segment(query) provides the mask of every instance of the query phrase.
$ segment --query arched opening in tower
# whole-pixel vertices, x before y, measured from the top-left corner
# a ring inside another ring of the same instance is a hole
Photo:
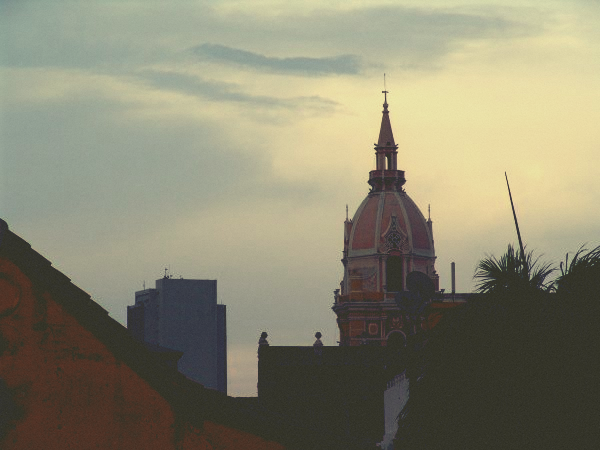
[[[403,332],[397,331],[393,331],[388,335],[387,340],[387,346],[392,350],[401,351],[406,345],[406,338]]]
[[[388,256],[386,263],[386,270],[387,292],[396,292],[403,291],[403,264],[401,256]]]

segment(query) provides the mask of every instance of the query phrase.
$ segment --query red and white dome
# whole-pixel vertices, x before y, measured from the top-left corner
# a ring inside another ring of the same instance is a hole
[[[375,169],[369,172],[369,184],[372,188],[350,221],[347,216],[344,225],[344,277],[335,293],[335,300],[332,308],[336,315],[340,334],[340,345],[360,345],[368,343],[376,345],[386,345],[390,342],[405,342],[408,335],[415,334],[423,325],[404,313],[395,302],[399,294],[408,289],[407,279],[425,279],[424,274],[431,279],[434,289],[439,290],[439,278],[435,270],[435,250],[433,244],[433,231],[431,219],[426,219],[402,186],[406,183],[404,172],[397,167],[398,147],[395,143],[389,116],[386,90],[378,142],[375,146]]]
[[[369,183],[371,190],[359,207],[352,220],[346,220],[344,242],[344,279],[341,284],[341,296],[362,292],[377,292],[380,298],[393,297],[392,293],[406,289],[406,275],[413,271],[419,271],[429,275],[437,289],[439,280],[434,268],[435,256],[433,233],[431,220],[425,218],[417,206],[404,190],[403,186],[406,182],[403,171],[397,168],[397,149],[391,127],[386,97],[378,142],[375,146],[376,168],[369,172]]]
[[[397,150],[390,123],[386,91],[386,95],[378,143],[375,145],[376,169],[369,172],[368,183],[372,188],[350,221],[347,216],[344,226],[344,250],[343,254],[344,276],[339,289],[335,291],[335,300],[332,309],[336,313],[340,334],[340,345],[360,345],[368,342],[377,345],[384,345],[397,338],[405,342],[407,334],[415,334],[419,325],[401,311],[395,301],[398,293],[407,290],[407,277],[412,278],[420,272],[430,278],[435,290],[439,290],[439,278],[435,270],[435,253],[431,219],[425,218],[417,206],[404,190],[405,179],[403,171],[397,168]]]
[[[382,191],[371,193],[365,198],[354,216],[348,243],[348,257],[363,256],[371,254],[400,253],[400,254],[413,253],[418,256],[435,257],[431,221],[427,221],[413,200],[404,191]]]

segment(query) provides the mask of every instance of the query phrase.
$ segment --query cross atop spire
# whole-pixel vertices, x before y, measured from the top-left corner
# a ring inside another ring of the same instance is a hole
[[[388,92],[386,87],[385,72],[384,75],[384,90],[381,92],[384,93],[384,102],[383,107],[384,105],[384,111],[387,111],[387,105],[388,107],[387,100],[387,93],[390,93]]]
[[[381,92],[384,93],[383,115],[381,125],[379,137],[376,147],[383,147],[396,148],[390,123],[387,99],[387,93],[389,93],[386,88],[385,83],[385,73],[384,76],[384,90]]]

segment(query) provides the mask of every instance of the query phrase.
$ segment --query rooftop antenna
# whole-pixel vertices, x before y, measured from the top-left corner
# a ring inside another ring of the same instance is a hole
[[[513,201],[509,184],[506,171],[505,176],[507,184],[509,196],[515,224],[519,243],[521,255],[522,263],[524,268],[528,273],[528,268],[526,263],[526,259],[523,245],[519,228],[516,214]]]

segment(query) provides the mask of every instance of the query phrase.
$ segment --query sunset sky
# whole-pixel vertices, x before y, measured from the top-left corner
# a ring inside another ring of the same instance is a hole
[[[474,267],[485,254],[500,255],[516,238],[504,176],[507,171],[524,241],[545,259],[558,262],[583,244],[600,245],[600,2],[593,0],[535,1],[328,1],[205,1],[51,1],[1,0],[0,13],[0,218],[123,324],[126,320],[126,306],[134,303],[134,292],[153,285],[167,266],[176,277],[218,280],[218,300],[228,306],[229,395],[256,395],[256,350],[260,331],[268,331],[271,345],[311,345],[318,330],[325,345],[336,345],[337,329],[331,306],[342,275],[343,222],[347,203],[351,217],[368,191],[367,178],[374,165],[373,143],[377,141],[383,101],[383,72],[386,76],[390,117],[398,150],[398,167],[407,172],[405,189],[425,214],[431,205],[440,286],[450,290],[450,262],[456,261],[458,291],[472,292]]]

